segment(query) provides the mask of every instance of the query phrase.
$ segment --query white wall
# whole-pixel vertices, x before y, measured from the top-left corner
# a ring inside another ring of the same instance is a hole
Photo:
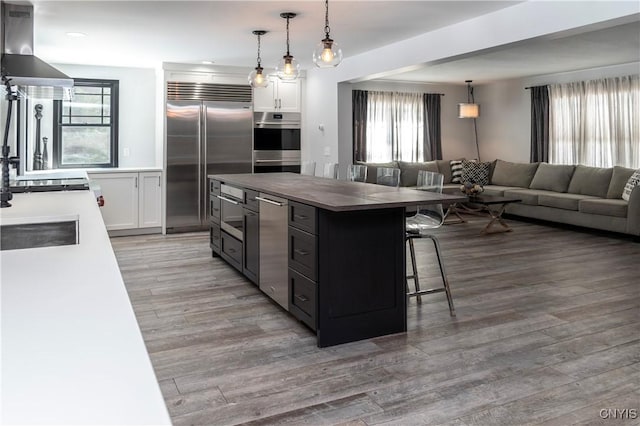
[[[629,75],[640,73],[640,63],[627,64],[556,74],[538,76],[521,79],[510,80],[475,87],[474,93],[476,102],[481,103],[481,116],[478,120],[479,143],[482,160],[492,160],[498,158],[508,161],[521,162],[528,162],[530,157],[530,93],[525,87],[558,83],[563,83]]]
[[[157,102],[156,89],[156,70],[152,69],[95,66],[60,64],[54,64],[54,66],[73,78],[86,78],[119,80],[119,167],[124,168],[161,167],[157,151],[159,148],[162,153],[162,135],[156,133],[156,106]],[[129,156],[124,155],[124,148],[129,149]]]

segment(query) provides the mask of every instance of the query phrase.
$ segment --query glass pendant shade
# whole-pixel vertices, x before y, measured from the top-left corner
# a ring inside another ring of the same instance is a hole
[[[293,56],[289,55],[284,55],[278,64],[276,68],[276,73],[279,78],[283,80],[294,80],[299,77],[300,70],[300,66],[297,60]]]
[[[479,104],[471,103],[459,103],[458,108],[459,118],[478,118],[480,114],[480,108]]]
[[[265,88],[269,85],[269,80],[266,75],[264,75],[262,67],[256,67],[249,75],[248,80],[251,87],[256,88]]]
[[[264,30],[254,30],[253,34],[257,36],[258,44],[257,66],[255,68],[248,76],[248,81],[251,87],[256,88],[264,88],[268,86],[269,82],[268,78],[263,72],[263,68],[261,67],[260,48],[260,37],[268,32]]]
[[[321,68],[335,67],[339,65],[342,59],[342,51],[336,42],[328,38],[324,38],[321,42],[317,44],[313,54],[313,61],[316,66]]]
[[[296,59],[290,54],[289,25],[289,21],[297,15],[291,12],[285,12],[280,14],[280,17],[286,19],[286,53],[279,62],[276,68],[276,76],[282,80],[294,80],[298,78],[300,71],[300,66]]]

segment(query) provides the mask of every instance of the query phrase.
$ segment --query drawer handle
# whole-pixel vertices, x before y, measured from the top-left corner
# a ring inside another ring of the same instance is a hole
[[[295,295],[296,298],[302,302],[307,302],[309,300],[306,296],[302,295]]]
[[[255,216],[256,214],[250,211],[245,211],[245,214],[248,216]]]
[[[220,210],[218,208],[214,208],[213,211],[217,211],[216,212]]]
[[[278,206],[284,206],[284,204],[280,202],[275,201],[270,199],[257,196],[256,198],[255,196],[255,200],[261,201],[270,204]]]
[[[235,253],[236,251],[236,250],[232,248],[228,248],[228,252],[231,253]]]
[[[300,254],[301,256],[305,256],[309,254],[310,253],[306,251],[301,249],[294,249],[294,252]]]
[[[239,205],[240,204],[236,201],[226,197],[218,195],[215,196],[221,200],[231,203],[235,205]]]
[[[308,216],[304,215],[296,214],[294,214],[294,218],[297,218],[301,220],[304,220],[308,219]]]

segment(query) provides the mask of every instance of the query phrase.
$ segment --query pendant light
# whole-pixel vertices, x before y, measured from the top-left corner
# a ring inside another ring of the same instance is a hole
[[[467,83],[467,103],[458,103],[459,118],[475,118],[479,117],[479,104],[476,104],[474,100],[473,87],[471,86],[472,80],[466,80],[465,83]]]
[[[286,39],[287,49],[286,53],[281,60],[276,68],[276,75],[282,80],[295,80],[299,76],[300,66],[295,58],[290,54],[289,27],[289,21],[295,17],[297,13],[286,12],[279,15],[281,17],[286,19],[286,33],[287,37]]]
[[[261,67],[260,46],[261,48],[260,40],[261,36],[268,32],[264,30],[254,30],[252,33],[257,36],[258,43],[257,60],[257,67],[249,75],[248,80],[251,87],[256,88],[264,88],[268,86],[269,81],[267,77],[263,74],[263,68]]]
[[[330,34],[328,4],[328,0],[325,0],[325,25],[324,29],[325,33],[325,37],[316,47],[313,53],[313,61],[317,67],[324,68],[335,67],[339,65],[342,59],[342,52],[337,43],[336,43],[330,38]]]
[[[476,149],[477,151],[477,160],[480,161],[480,154],[478,141],[477,122],[476,120],[479,116],[480,111],[479,108],[479,104],[475,103],[473,92],[473,87],[471,86],[472,80],[466,80],[465,82],[467,85],[467,103],[458,103],[459,114],[459,118],[473,118],[473,123]]]

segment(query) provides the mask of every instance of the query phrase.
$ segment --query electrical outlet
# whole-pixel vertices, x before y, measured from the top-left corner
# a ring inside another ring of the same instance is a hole
[[[329,146],[325,146],[324,149],[324,156],[330,156],[331,154],[331,148]]]
[[[130,153],[130,149],[128,147],[124,147],[126,148],[123,148],[123,153],[124,157],[129,157]]]

